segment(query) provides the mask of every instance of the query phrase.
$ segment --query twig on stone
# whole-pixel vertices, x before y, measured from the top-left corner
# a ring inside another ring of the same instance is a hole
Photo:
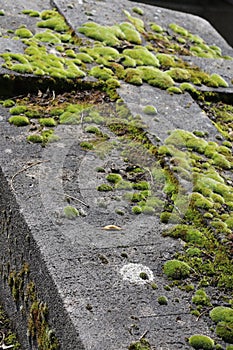
[[[55,193],[62,195],[63,195],[73,200],[77,201],[88,208],[89,208],[89,205],[84,202],[81,200],[75,197],[69,195],[65,193],[57,192]]]
[[[148,330],[147,330],[139,337],[139,341],[141,341],[144,337],[145,339],[146,334],[147,336]]]

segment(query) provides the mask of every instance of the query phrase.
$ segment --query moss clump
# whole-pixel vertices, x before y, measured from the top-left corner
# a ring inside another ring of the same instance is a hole
[[[205,240],[205,238],[202,232],[195,228],[189,225],[181,224],[179,224],[163,232],[164,237],[165,236],[169,236],[175,238],[180,238],[185,241],[188,242],[192,243],[199,244],[203,243]]]
[[[145,67],[137,67],[136,71],[139,72],[140,76],[141,76],[142,80],[153,86],[163,89],[166,89],[174,85],[174,82],[172,78],[164,72],[163,72],[156,68],[147,66],[149,67],[143,66]]]
[[[90,125],[85,128],[85,132],[87,132],[93,134],[100,135],[102,134],[100,130],[97,126],[91,125]]]
[[[91,143],[87,141],[82,141],[81,143],[80,141],[80,145],[83,149],[87,150],[91,150],[94,149],[94,145]]]
[[[151,28],[154,32],[161,33],[163,32],[163,28],[161,26],[154,22],[151,22],[150,25]]]
[[[105,80],[103,81],[110,79],[113,75],[113,73],[111,69],[99,66],[95,66],[97,67],[93,67],[89,72],[89,75],[92,76],[93,76],[98,79]]]
[[[143,338],[139,341],[131,343],[128,347],[128,350],[150,350],[151,348],[149,342],[144,338]]]
[[[14,124],[14,125],[19,127],[29,125],[30,123],[29,119],[25,116],[13,116],[9,118],[9,123]]]
[[[15,31],[15,35],[20,37],[21,38],[31,38],[33,35],[31,31],[29,29],[25,28],[19,28]]]
[[[61,41],[59,37],[55,34],[49,31],[45,31],[45,32],[35,34],[34,38],[42,42],[53,44],[57,44],[61,43]]]
[[[129,68],[125,70],[125,73],[124,80],[128,83],[139,86],[143,84],[142,76],[141,72],[136,69]]]
[[[168,300],[165,296],[161,296],[157,298],[158,303],[161,305],[167,305],[168,304]]]
[[[181,89],[175,86],[171,86],[173,87],[170,87],[166,90],[171,94],[175,94],[173,93],[178,94],[182,94],[183,92]]]
[[[55,122],[54,118],[40,118],[39,121],[40,125],[48,127],[53,127],[57,125],[56,120]]]
[[[220,75],[216,74],[212,74],[210,77],[210,81],[208,82],[208,86],[219,87],[226,87],[230,86],[228,84]]]
[[[58,32],[66,32],[69,28],[65,21],[65,19],[55,10],[46,10],[41,13],[41,15],[42,21],[38,22],[37,25],[40,28],[48,28],[54,30]]]
[[[27,10],[23,10],[22,13],[30,16],[31,17],[39,17],[40,15],[41,14],[37,11],[29,9],[25,9]]]
[[[185,91],[189,92],[194,93],[196,92],[196,88],[191,84],[189,83],[185,83],[185,82],[181,84],[180,85],[180,89],[183,91]]]
[[[100,41],[104,43],[109,46],[113,46],[111,47],[117,46],[120,44],[120,40],[124,40],[125,39],[125,35],[124,34],[118,26],[102,26],[94,22],[88,22],[82,25],[82,27],[78,28],[79,33],[81,33],[88,37],[97,41]]]
[[[143,108],[143,113],[147,114],[148,115],[155,115],[157,114],[157,110],[154,106],[150,105],[148,105]]]
[[[232,167],[230,162],[228,161],[224,155],[217,153],[216,153],[212,156],[213,162],[213,164],[223,169],[231,169],[231,167]]]
[[[221,321],[228,322],[233,322],[233,309],[229,307],[219,306],[218,306],[214,308],[210,311],[210,316],[213,322],[217,323]]]
[[[132,183],[130,181],[122,180],[118,182],[117,181],[115,188],[119,190],[128,190],[132,189]]]
[[[172,68],[169,70],[165,72],[170,76],[176,81],[181,82],[185,81],[189,81],[191,77],[189,70],[181,68]]]
[[[165,263],[163,267],[163,271],[167,276],[168,277],[174,279],[183,279],[187,278],[190,274],[190,267],[187,263],[174,259],[175,260],[170,260]]]
[[[137,14],[142,16],[144,13],[144,12],[141,8],[137,7],[133,7],[132,10],[133,12],[137,13]]]
[[[213,202],[206,198],[201,194],[197,192],[193,192],[190,196],[190,205],[197,208],[209,210],[209,209],[213,208]]]
[[[128,19],[135,27],[139,32],[143,33],[144,31],[144,24],[143,20],[140,19],[136,17],[131,16],[129,12],[125,10],[123,10],[124,14],[126,15]]]
[[[174,23],[171,23],[169,26],[169,28],[173,30],[176,33],[183,36],[187,37],[189,34],[189,32],[184,28]]]
[[[150,189],[150,185],[149,183],[145,181],[143,181],[139,182],[133,183],[133,187],[134,189],[143,191],[144,190],[148,190]]]
[[[175,56],[167,55],[169,54],[160,53],[156,55],[156,56],[159,61],[161,65],[161,66],[166,67],[172,67],[176,65],[176,63]]]
[[[79,212],[75,207],[71,206],[66,206],[63,211],[64,211],[64,213],[65,217],[71,220],[75,219],[75,218],[81,214]]]
[[[232,344],[233,344],[233,321],[231,322],[226,322],[222,321],[217,324],[216,330],[216,334],[220,337],[226,342]]]
[[[122,178],[120,174],[111,173],[106,176],[106,180],[110,182],[110,183],[114,183],[114,184],[119,182],[122,181]]]
[[[93,58],[88,54],[83,52],[78,53],[76,54],[76,58],[80,60],[85,63],[91,63],[93,62]]]
[[[155,55],[152,54],[147,48],[139,46],[136,46],[132,49],[125,49],[122,54],[128,56],[132,58],[136,61],[137,65],[144,66],[150,66],[159,67],[159,62]]]
[[[139,45],[143,42],[142,41],[140,34],[131,23],[125,22],[124,22],[120,24],[119,27],[124,34],[125,35],[125,39],[131,43],[138,45]]]
[[[35,134],[27,136],[27,141],[30,143],[43,143],[43,137],[41,135],[37,134]]]
[[[99,185],[97,188],[97,190],[101,192],[106,192],[114,190],[113,189],[113,187],[111,185],[107,184],[101,184],[103,185]]]
[[[198,334],[194,334],[196,335],[192,335],[189,339],[189,343],[193,348],[198,349],[207,350],[211,350],[215,348],[214,343],[214,341],[209,337],[204,335]]]
[[[15,105],[15,102],[12,100],[9,99],[2,102],[3,107],[7,108],[11,107]]]
[[[142,208],[139,206],[133,206],[132,209],[132,213],[136,215],[138,215],[142,213]]]
[[[207,295],[205,291],[202,289],[198,290],[197,290],[195,294],[192,298],[192,302],[197,305],[207,306],[211,306],[210,299]]]

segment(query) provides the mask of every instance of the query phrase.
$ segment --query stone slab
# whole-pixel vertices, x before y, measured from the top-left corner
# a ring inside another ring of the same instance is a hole
[[[163,350],[180,349],[190,349],[185,339],[195,332],[202,332],[211,336],[208,323],[204,316],[197,321],[190,313],[190,302],[188,294],[175,288],[167,292],[163,287],[170,282],[162,274],[163,263],[173,256],[174,252],[182,248],[182,242],[160,236],[164,228],[157,218],[144,215],[139,218],[127,214],[123,219],[115,214],[112,206],[99,209],[96,187],[100,180],[93,171],[104,162],[90,151],[87,155],[77,145],[83,137],[82,130],[77,126],[58,126],[57,130],[60,140],[43,148],[39,145],[26,143],[27,127],[17,129],[8,123],[9,111],[0,106],[0,143],[2,228],[1,244],[8,247],[1,252],[3,264],[10,261],[10,267],[19,269],[22,262],[27,260],[30,264],[30,275],[36,284],[40,299],[48,304],[51,325],[58,337],[61,344],[61,349],[120,350],[126,349],[132,341],[138,340],[145,333],[154,348]],[[216,130],[206,116],[195,103],[188,94],[171,96],[164,92],[146,85],[135,87],[122,84],[119,93],[133,114],[140,114],[144,105],[155,104],[158,110],[157,121],[150,120],[142,113],[143,120],[147,125],[147,132],[155,144],[164,142],[169,130],[181,128],[191,131],[202,130],[209,132],[209,139],[215,140]],[[53,1],[74,29],[90,18],[88,13],[101,24],[111,24],[123,20],[122,10],[127,8],[129,2],[119,1],[115,8],[111,2],[78,2],[72,3],[64,1]],[[184,19],[189,23],[188,29],[197,31],[197,23],[193,17],[143,5],[149,20],[156,20],[162,25],[175,21],[183,25]],[[9,298],[10,292],[6,281],[1,286],[2,294],[6,296],[4,302],[20,333],[24,349],[31,349],[26,336],[28,327],[19,312],[21,305],[14,305]],[[61,214],[66,203],[64,199],[67,193],[83,200],[76,206],[88,214],[73,221],[66,220]],[[207,40],[221,45],[225,53],[233,52],[205,21],[200,21],[201,25],[198,29]],[[139,271],[147,270],[152,280],[158,285],[158,289],[153,290],[148,282],[138,278]],[[113,152],[103,161],[111,163],[119,162],[119,153]],[[123,230],[114,232],[103,230],[104,226],[109,224],[121,226]],[[168,305],[160,307],[156,299],[163,294],[168,298]],[[134,272],[129,275],[136,280],[131,280],[125,276],[122,269],[130,269],[133,265]],[[222,61],[217,61],[221,71],[227,72],[225,67],[221,67]],[[6,228],[4,221],[11,222],[10,228]],[[38,2],[38,11],[45,6]],[[209,66],[209,61],[205,61],[204,66]],[[216,61],[212,60],[214,70]]]

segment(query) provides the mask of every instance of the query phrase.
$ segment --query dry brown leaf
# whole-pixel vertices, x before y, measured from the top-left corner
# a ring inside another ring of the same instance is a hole
[[[114,225],[107,225],[102,228],[104,230],[122,230],[122,228],[118,226]]]

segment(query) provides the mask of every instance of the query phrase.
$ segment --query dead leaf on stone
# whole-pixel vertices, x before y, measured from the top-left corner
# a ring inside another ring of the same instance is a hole
[[[106,230],[116,230],[114,231],[122,230],[122,228],[118,226],[114,225],[107,225],[105,226],[101,229]]]

